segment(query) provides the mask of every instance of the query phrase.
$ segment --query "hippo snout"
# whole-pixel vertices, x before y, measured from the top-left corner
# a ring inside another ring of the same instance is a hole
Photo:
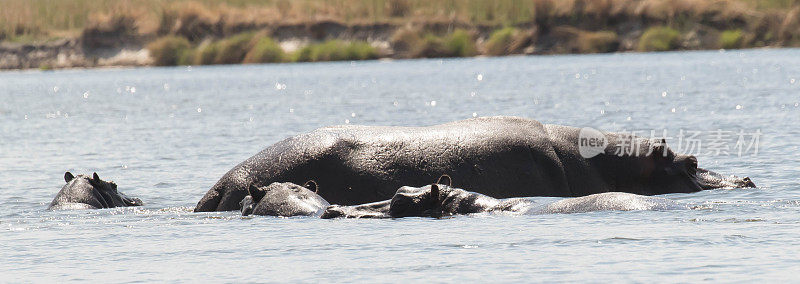
[[[755,188],[756,186],[754,182],[748,177],[744,177],[741,182],[741,187],[746,188]]]
[[[328,219],[339,218],[345,216],[346,214],[341,206],[337,205],[331,205],[326,208],[326,209],[320,217],[320,218],[324,219]]]

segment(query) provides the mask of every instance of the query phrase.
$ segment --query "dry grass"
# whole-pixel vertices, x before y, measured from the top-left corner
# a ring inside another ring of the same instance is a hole
[[[10,39],[24,36],[44,38],[77,35],[97,18],[108,18],[122,14],[135,20],[138,32],[145,34],[164,34],[170,32],[186,37],[193,41],[201,34],[234,34],[237,27],[283,23],[313,22],[325,19],[348,23],[407,23],[433,21],[445,21],[498,26],[532,22],[544,23],[554,18],[581,19],[599,19],[639,17],[671,23],[687,18],[719,23],[733,23],[762,15],[767,11],[785,11],[800,4],[799,0],[539,0],[525,1],[519,0],[497,1],[469,0],[436,1],[418,0],[290,0],[228,0],[224,1],[204,0],[3,0],[0,16],[0,32]]]

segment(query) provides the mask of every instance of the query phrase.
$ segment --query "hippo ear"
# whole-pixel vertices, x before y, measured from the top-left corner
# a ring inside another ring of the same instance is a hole
[[[436,184],[432,184],[430,193],[431,201],[435,204],[439,204],[440,190],[438,185]]]
[[[69,183],[73,178],[74,180],[74,175],[72,173],[68,172],[66,172],[64,176],[65,182]]]
[[[665,139],[662,138],[661,141],[654,143],[652,154],[653,157],[666,157],[668,156],[668,152],[667,145]]]
[[[318,193],[319,189],[318,185],[314,180],[310,180],[303,184],[303,188],[304,187],[316,193]]]
[[[95,181],[99,181],[101,180],[96,172],[93,173],[93,178]]]
[[[254,204],[257,204],[265,195],[267,193],[261,190],[254,184],[250,184],[249,189],[249,193],[252,198]]]
[[[445,174],[444,174],[440,176],[436,182],[436,184],[443,184],[442,181],[442,180],[446,178],[447,182],[447,185],[452,187],[452,179],[449,175]]]

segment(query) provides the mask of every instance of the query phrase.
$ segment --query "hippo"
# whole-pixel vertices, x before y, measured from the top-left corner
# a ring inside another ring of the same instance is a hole
[[[657,197],[618,192],[611,192],[592,194],[587,196],[563,199],[549,204],[539,205],[528,199],[522,198],[496,199],[479,193],[471,192],[461,189],[439,184],[432,184],[424,187],[415,187],[405,186],[399,189],[392,199],[388,215],[393,218],[408,217],[434,217],[478,213],[538,214],[571,213],[581,213],[601,211],[665,210],[688,209],[688,207],[668,199]]]
[[[276,182],[264,187],[258,187],[252,184],[249,189],[249,195],[244,198],[241,203],[243,216],[253,215],[274,216],[288,217],[299,216],[320,216],[330,204],[324,199],[313,191],[307,188],[309,182],[302,186],[290,182],[280,183]]]
[[[688,193],[724,187],[756,187],[749,178],[728,177],[700,168],[695,156],[675,154],[663,141],[657,142],[629,135],[610,133],[602,133],[605,145],[596,156],[585,157],[579,148],[581,128],[548,124],[525,118],[500,116],[476,118],[425,127],[400,127],[347,125],[327,127],[288,138],[266,148],[228,171],[197,203],[195,212],[239,210],[251,184],[262,186],[278,182],[300,183],[312,179],[317,182],[320,196],[334,204],[353,205],[388,200],[400,186],[424,186],[444,172],[459,182],[453,186],[499,198],[539,196],[576,197],[605,192],[624,192],[643,195],[653,195],[669,193]],[[635,151],[619,154],[614,149],[628,146]]]
[[[51,210],[68,209],[96,209],[135,206],[143,206],[141,199],[129,197],[122,193],[117,191],[117,185],[113,182],[105,181],[101,180],[97,173],[93,173],[93,177],[88,177],[84,175],[74,176],[71,172],[66,172],[64,176],[66,183],[58,193],[47,209]]]

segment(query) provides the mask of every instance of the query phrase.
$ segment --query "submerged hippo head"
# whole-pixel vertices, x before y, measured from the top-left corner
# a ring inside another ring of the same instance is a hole
[[[109,208],[129,206],[139,206],[144,205],[140,199],[128,197],[124,194],[117,191],[117,185],[113,182],[109,182],[101,180],[96,172],[91,178],[83,175],[74,176],[71,172],[66,172],[64,178],[67,184],[63,186],[49,206],[49,209],[88,209]]]
[[[256,215],[289,217],[294,216],[320,216],[323,212],[330,204],[324,199],[316,193],[305,187],[289,182],[281,183],[276,182],[264,187],[250,186],[249,191],[250,195],[246,197],[241,203],[242,207],[242,214],[245,216],[252,214]],[[316,188],[315,184],[312,185]]]
[[[618,186],[623,187],[629,186],[633,187],[638,186],[643,187],[642,191],[651,194],[658,194],[682,192],[695,192],[703,190],[728,187],[737,188],[755,187],[754,183],[747,177],[741,178],[734,176],[726,177],[711,171],[699,168],[696,156],[677,154],[667,147],[664,139],[652,145],[651,154],[639,156],[633,164],[639,175],[630,180],[619,181]]]
[[[390,201],[389,215],[395,218],[416,216],[423,217],[435,217],[440,216],[442,212],[440,198],[440,185],[434,184],[422,187],[418,187],[404,186],[398,189]]]
[[[440,184],[433,184],[423,187],[414,187],[406,186],[399,188],[392,198],[389,210],[389,215],[394,218],[415,216],[418,217],[439,217],[445,215],[466,214],[493,211],[494,210],[506,210],[503,208],[497,207],[502,205],[500,200],[478,193],[467,191],[462,189]]]

